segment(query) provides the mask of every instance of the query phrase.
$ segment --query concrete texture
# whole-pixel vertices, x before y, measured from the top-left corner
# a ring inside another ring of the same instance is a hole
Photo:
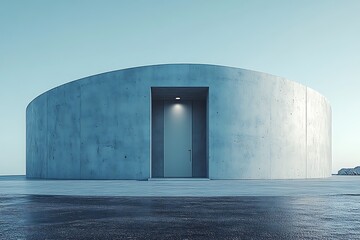
[[[268,74],[230,67],[194,64],[170,64],[134,68],[105,73],[89,77],[63,85],[44,93],[32,101],[27,108],[27,178],[80,179],[148,179],[151,175],[151,123],[151,87],[208,87],[207,122],[207,170],[209,179],[274,179],[321,178],[331,176],[331,108],[325,98],[313,90],[294,82]]]

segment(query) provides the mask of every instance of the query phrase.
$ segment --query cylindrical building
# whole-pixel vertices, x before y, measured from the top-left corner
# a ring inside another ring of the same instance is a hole
[[[274,179],[323,178],[331,175],[331,107],[325,98],[317,92],[298,83],[268,74],[236,68],[212,65],[192,64],[168,64],[132,68],[110,72],[88,77],[59,86],[40,95],[29,104],[26,111],[26,173],[28,178],[65,179],[136,179],[186,177],[218,179]]]

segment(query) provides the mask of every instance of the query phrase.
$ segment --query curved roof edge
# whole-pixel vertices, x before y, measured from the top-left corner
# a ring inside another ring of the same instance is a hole
[[[131,67],[120,69],[104,72],[84,77],[70,81],[52,88],[40,94],[31,100],[28,104],[26,108],[26,111],[30,105],[37,99],[51,91],[69,84],[73,84],[75,82],[85,80],[85,79],[97,76],[108,74],[115,72],[122,71],[131,70],[139,68],[145,68],[163,66],[187,65],[211,66],[215,67],[228,68],[242,70],[259,74],[264,74],[275,77],[279,78],[296,83],[313,91],[322,96],[329,105],[331,107],[330,101],[323,95],[319,92],[301,83],[276,75],[264,72],[236,67],[223,65],[213,64],[191,63],[166,63],[162,64],[155,64],[132,67]]]

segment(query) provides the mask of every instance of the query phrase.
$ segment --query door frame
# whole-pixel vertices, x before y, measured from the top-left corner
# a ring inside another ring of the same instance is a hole
[[[201,100],[205,102],[204,110],[205,112],[205,138],[204,142],[205,146],[205,177],[200,177],[205,179],[209,179],[209,90],[210,90],[208,86],[196,86],[186,87],[182,86],[178,87],[168,86],[151,86],[149,90],[150,97],[149,106],[150,113],[149,115],[150,141],[149,148],[150,146],[149,167],[149,179],[154,179],[153,174],[153,137],[153,109],[152,105],[154,100],[159,100],[159,96],[163,100],[174,100],[176,96],[181,95],[186,95],[186,98],[183,100],[190,100],[192,101]],[[154,177],[157,178],[165,178],[164,176],[162,177]],[[162,97],[162,92],[166,92]],[[192,159],[194,154],[192,150]],[[198,178],[193,176],[190,178]]]

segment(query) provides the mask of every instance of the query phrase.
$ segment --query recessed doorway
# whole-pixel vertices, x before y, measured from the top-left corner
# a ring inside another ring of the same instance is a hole
[[[208,87],[153,87],[151,90],[152,99],[151,120],[152,133],[151,140],[151,148],[152,152],[151,157],[151,178],[204,178],[208,177],[207,137],[207,117]]]

